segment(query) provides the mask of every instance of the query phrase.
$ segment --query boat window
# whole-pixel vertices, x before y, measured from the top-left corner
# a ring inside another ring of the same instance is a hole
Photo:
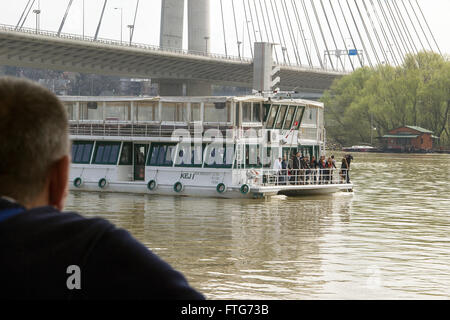
[[[90,162],[90,159],[94,143],[93,142],[85,141],[78,141],[72,143],[72,162],[74,163],[87,164]]]
[[[124,142],[122,148],[122,150],[120,158],[119,165],[132,165],[132,143],[128,142]]]
[[[217,102],[213,103],[205,103],[204,106],[204,122],[219,122],[223,123],[232,121],[231,120],[231,103],[227,102]]]
[[[158,154],[160,146],[158,145],[152,145],[148,162],[147,164],[151,166],[153,166],[157,165],[158,161]]]
[[[266,122],[269,115],[269,113],[271,105],[269,104],[264,104],[263,110],[264,112],[264,117],[263,121]]]
[[[172,145],[171,146],[167,146],[167,149],[164,161],[164,165],[167,166],[171,166],[173,165],[173,161],[175,157],[176,146]]]
[[[271,129],[269,128],[273,128],[273,127],[276,117],[279,107],[279,105],[272,105],[271,109],[270,109],[268,118],[266,128]]]
[[[246,102],[242,103],[242,121],[245,122],[251,122],[251,110],[252,104],[249,102]]]
[[[282,129],[284,119],[286,114],[287,108],[287,106],[286,105],[282,105],[278,114],[277,120],[274,127],[276,129]]]
[[[64,103],[65,110],[66,108],[68,120],[77,120],[76,114],[76,110],[75,103],[67,102]]]
[[[259,145],[255,144],[250,144],[252,145],[246,145],[245,159],[245,163],[246,167],[261,167],[262,165],[260,154],[260,152]]]
[[[263,147],[262,150],[261,155],[262,153],[262,163],[264,168],[272,168],[272,163],[274,163],[273,155],[273,151],[271,147]]]
[[[303,115],[305,108],[306,107],[297,107],[297,111],[294,117],[294,121],[293,126],[294,129],[298,129],[299,128],[302,121]]]
[[[135,105],[134,116],[134,121],[138,122],[153,121],[157,121],[158,107],[158,102],[140,102]]]
[[[203,151],[204,145],[198,144],[192,144],[183,143],[185,144],[180,144],[178,148],[178,152],[176,160],[175,165],[179,167],[201,167],[203,162]]]
[[[125,121],[130,120],[130,109],[131,107],[129,102],[108,102],[106,103],[105,104],[105,120],[114,121]]]
[[[199,103],[191,103],[191,121],[201,121],[201,104]]]
[[[177,122],[183,122],[187,121],[187,104],[185,103],[181,103],[163,102],[162,105],[162,110],[161,119],[162,121]]]
[[[257,102],[253,103],[252,112],[252,122],[261,122],[262,120],[262,103],[255,103]]]
[[[313,125],[317,124],[317,108],[312,106],[308,106],[305,111],[305,113],[303,117],[303,124],[313,124]]]
[[[147,165],[152,166],[172,166],[173,164],[173,160],[175,156],[176,145],[172,144],[152,144],[152,145],[148,159]]]
[[[103,109],[99,103],[95,102],[81,102],[80,105],[80,120],[103,120]]]
[[[97,142],[94,158],[93,164],[111,165],[115,165],[117,163],[119,152],[120,146],[120,142]]]
[[[287,112],[285,123],[283,127],[286,130],[290,130],[292,127],[293,122],[296,108],[295,106],[290,106]]]
[[[233,157],[233,153],[234,147],[226,146],[221,144],[217,144],[213,143],[214,144],[210,144],[206,147],[207,149],[205,155],[205,167],[222,168],[228,168],[232,166]]]
[[[246,161],[245,163],[248,168],[259,168],[263,167],[266,168],[270,168],[273,162],[272,155],[272,148],[267,146],[262,147],[257,144],[250,144],[246,146],[246,152],[245,157]]]

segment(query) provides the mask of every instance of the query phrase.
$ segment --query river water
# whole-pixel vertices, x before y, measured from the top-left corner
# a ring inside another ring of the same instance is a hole
[[[352,164],[352,181],[355,185],[353,193],[339,193],[327,196],[289,198],[279,196],[266,200],[237,200],[89,193],[74,192],[69,195],[66,210],[75,210],[89,217],[100,216],[129,231],[140,241],[186,276],[190,284],[211,299],[450,299],[450,155],[355,154]],[[338,160],[342,153],[336,153]]]

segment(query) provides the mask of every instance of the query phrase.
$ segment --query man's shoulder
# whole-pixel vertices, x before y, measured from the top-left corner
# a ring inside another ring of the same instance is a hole
[[[115,228],[115,226],[105,219],[94,217],[91,218],[85,217],[76,212],[61,212],[52,207],[48,206],[28,210],[14,217],[8,221],[7,227],[11,230],[19,228],[26,232],[27,230],[36,232],[40,230],[48,234],[53,230],[57,230],[62,233],[69,231],[90,230],[95,228],[97,233],[99,229],[109,230]]]

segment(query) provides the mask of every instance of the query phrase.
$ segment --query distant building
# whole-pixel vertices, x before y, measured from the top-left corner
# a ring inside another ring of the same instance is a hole
[[[381,141],[383,145],[383,147],[386,151],[403,152],[420,152],[429,151],[433,149],[433,139],[439,139],[431,134],[434,132],[420,127],[414,126],[405,126],[398,128],[392,130],[387,134],[381,137]]]

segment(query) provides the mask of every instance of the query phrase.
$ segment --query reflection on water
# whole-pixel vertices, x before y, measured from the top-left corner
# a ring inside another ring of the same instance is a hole
[[[352,179],[355,184],[355,192],[316,197],[288,198],[281,196],[265,200],[233,200],[90,193],[71,193],[66,210],[75,210],[89,216],[101,216],[126,229],[156,253],[186,275],[190,284],[212,299],[376,299],[421,298],[450,298],[450,204],[449,167],[450,155],[416,155],[354,154]]]

